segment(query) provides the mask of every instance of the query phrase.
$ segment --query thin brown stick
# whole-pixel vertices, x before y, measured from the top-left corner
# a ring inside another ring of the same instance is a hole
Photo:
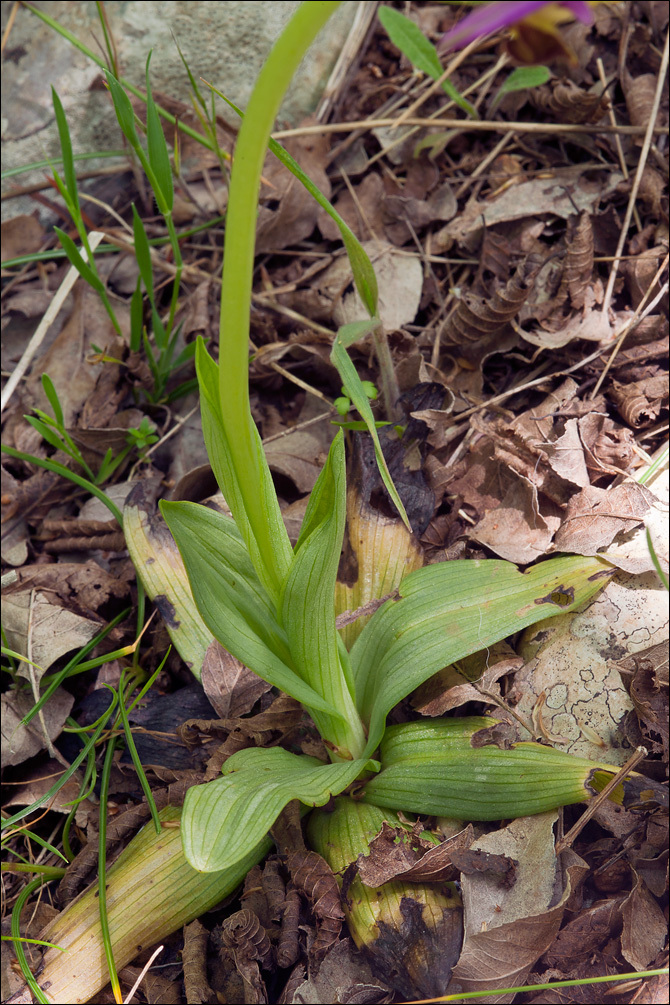
[[[649,753],[645,747],[640,746],[598,795],[588,805],[585,811],[572,828],[556,843],[555,850],[557,856],[564,850],[569,847],[596,811],[607,799],[617,786],[637,765]]]
[[[441,89],[443,83],[463,62],[480,43],[480,39],[476,39],[464,48],[456,55],[445,69],[440,77],[432,83],[426,91],[416,99],[414,103],[407,108],[399,117],[396,121],[394,128],[399,126],[415,116],[418,109],[425,101],[437,91]]]
[[[517,122],[496,122],[481,120],[426,118],[410,118],[403,123],[408,126],[435,126],[479,132],[509,132],[551,134],[569,134],[580,133],[589,135],[615,133],[623,135],[642,136],[649,131],[653,134],[663,134],[667,131],[662,127],[653,125],[645,127],[631,126],[614,126],[602,124],[588,124]],[[273,132],[274,140],[280,140],[292,137],[325,133],[344,133],[356,130],[368,130],[392,127],[397,123],[397,118],[382,118],[376,119],[357,120],[350,122],[332,123],[301,127]]]
[[[602,312],[605,316],[611,303],[620,258],[627,236],[639,188],[651,145],[657,116],[664,90],[664,84],[668,66],[670,29],[666,34],[665,44],[657,81],[656,91],[650,112],[648,125],[644,128],[644,139],[636,172],[629,198],[626,214],[622,226],[617,247],[615,253],[615,259],[609,278],[602,305]]]
[[[670,256],[666,255],[661,266],[653,278],[634,314],[621,333],[615,345],[614,349],[603,370],[595,386],[589,396],[591,401],[595,398],[603,382],[634,323],[644,310],[644,315],[649,314],[668,291],[667,281],[645,310],[645,305],[655,284],[656,284],[667,267]]]

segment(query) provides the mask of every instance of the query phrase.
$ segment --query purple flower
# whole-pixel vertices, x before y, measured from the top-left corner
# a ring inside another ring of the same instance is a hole
[[[554,3],[514,0],[514,2],[495,2],[479,7],[461,21],[455,28],[443,35],[438,45],[439,52],[460,48],[478,38],[492,33],[506,27],[512,27],[527,20],[537,29],[545,31],[550,35],[556,35],[556,25],[572,16],[590,25],[593,19],[589,2],[568,2]]]

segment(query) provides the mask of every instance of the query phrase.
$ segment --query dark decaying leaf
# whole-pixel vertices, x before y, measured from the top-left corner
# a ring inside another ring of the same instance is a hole
[[[370,842],[370,854],[360,854],[357,861],[358,875],[363,884],[370,887],[379,887],[384,883],[396,879],[419,883],[433,882],[440,883],[453,880],[457,877],[453,862],[453,854],[468,848],[474,837],[474,831],[471,824],[438,845],[421,837],[422,824],[415,825],[410,833],[400,827],[392,827],[385,821],[381,833]]]
[[[582,911],[561,929],[551,947],[543,957],[541,961],[549,967],[557,967],[566,972],[570,972],[572,966],[586,960],[610,939],[618,935],[621,929],[621,905],[624,898],[620,897],[599,901],[587,909]]]

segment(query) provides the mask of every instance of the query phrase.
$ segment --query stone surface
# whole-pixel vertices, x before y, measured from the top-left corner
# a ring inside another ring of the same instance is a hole
[[[144,87],[144,68],[148,51],[153,48],[151,71],[153,89],[189,103],[189,82],[174,41],[174,34],[196,80],[202,76],[244,108],[259,70],[276,37],[299,5],[299,0],[212,0],[161,2],[154,0],[109,0],[105,5],[123,76],[137,86]],[[100,85],[101,69],[25,7],[20,6],[9,36],[2,69],[3,109],[2,120],[3,170],[59,155],[59,149],[51,99],[51,85],[58,91],[68,119],[75,153],[120,148],[122,144],[108,95]],[[347,35],[358,5],[351,2],[342,5],[323,29],[297,73],[279,116],[280,125],[294,125],[313,111]],[[38,0],[36,5],[100,56],[104,44],[95,2]],[[3,219],[36,209],[34,201],[11,199],[3,204]],[[3,188],[43,180],[44,172],[34,172],[5,180]],[[3,33],[14,4],[8,0],[1,3]],[[226,115],[222,101],[217,102],[219,112]]]

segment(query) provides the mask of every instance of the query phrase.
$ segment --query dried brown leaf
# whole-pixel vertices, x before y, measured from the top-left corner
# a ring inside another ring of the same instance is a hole
[[[554,853],[553,828],[557,813],[546,813],[533,817],[522,818],[499,830],[478,839],[474,845],[481,850],[515,859],[518,864],[516,883],[507,890],[487,874],[464,875],[462,883],[465,920],[465,937],[462,954],[452,974],[452,986],[446,991],[479,991],[522,984],[533,965],[552,944],[559,929],[568,899],[588,868],[585,862],[571,851],[565,855],[559,867]],[[487,1000],[491,1002],[507,1001],[507,997],[492,993]],[[556,902],[557,885],[560,899]]]
[[[662,909],[650,893],[641,876],[635,874],[635,884],[632,891],[622,904],[623,928],[621,939],[621,948],[623,956],[636,970],[644,970],[654,963],[667,945],[667,925]]]
[[[420,837],[421,826],[414,828],[411,833],[400,827],[392,827],[385,822],[380,833],[370,843],[369,855],[359,855],[357,862],[358,876],[365,886],[376,888],[391,880],[421,883],[442,883],[456,878],[452,855],[469,847],[474,837],[474,832],[471,825],[437,845]]]
[[[592,210],[601,200],[614,191],[623,179],[621,174],[615,171],[608,165],[605,175],[600,171],[592,172],[585,165],[556,169],[550,177],[544,176],[525,181],[504,191],[490,200],[472,201],[466,206],[465,210],[443,228],[444,235],[471,247],[478,242],[482,229],[500,223],[532,217],[556,216],[567,219],[577,211]]]
[[[60,687],[52,696],[42,711],[42,716],[34,717],[28,725],[23,725],[22,720],[36,703],[27,693],[11,690],[2,695],[2,768],[19,764],[36,755],[48,745],[44,729],[49,741],[53,741],[59,736],[74,703],[74,697]]]
[[[295,176],[273,156],[269,155],[263,170],[263,177],[270,184],[262,186],[257,222],[256,254],[283,249],[309,237],[317,223],[318,205]],[[331,189],[330,182],[325,170],[325,158],[330,146],[330,138],[326,135],[311,134],[290,139],[284,144],[289,153],[297,160],[301,167],[326,197],[330,196]],[[303,124],[310,125],[310,119]]]
[[[569,501],[561,526],[556,535],[555,544],[559,551],[588,555],[594,555],[611,544],[618,533],[630,531],[644,522],[644,517],[654,503],[654,496],[645,487],[633,482],[628,482],[608,490],[592,486],[585,487]]]
[[[244,715],[249,712],[257,700],[270,689],[269,685],[224,649],[218,641],[214,640],[206,651],[202,666],[201,682],[208,699],[219,716],[223,719],[233,718]]]
[[[43,243],[45,236],[42,226],[36,216],[30,215],[20,215],[13,218],[3,221],[1,229],[2,262],[23,255],[28,255],[38,251]]]

